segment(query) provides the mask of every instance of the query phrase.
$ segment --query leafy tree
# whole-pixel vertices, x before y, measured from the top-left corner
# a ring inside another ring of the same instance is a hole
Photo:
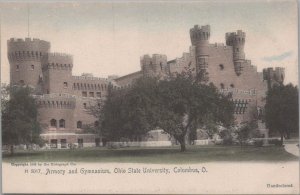
[[[190,128],[194,123],[198,127],[207,125],[208,127],[211,123],[220,124],[225,126],[229,126],[234,122],[233,113],[233,105],[229,98],[219,93],[216,87],[212,84],[208,85],[196,79],[196,80],[187,72],[172,77],[168,80],[159,81],[158,93],[160,109],[158,113],[158,126],[171,135],[180,143],[181,151],[186,151],[186,135],[189,134]]]
[[[112,86],[110,87],[106,101],[101,104],[100,112],[96,108],[94,116],[98,117],[102,126],[98,129],[101,130],[101,134],[110,140],[115,141],[119,140],[123,138],[127,138],[133,140],[138,140],[139,137],[146,134],[150,130],[155,128],[156,109],[158,108],[155,101],[157,82],[158,82],[156,78],[140,78],[135,82],[131,88],[121,89],[113,89]]]
[[[236,128],[234,132],[238,141],[242,148],[245,145],[246,141],[247,140],[254,135],[255,131],[257,128],[257,122],[254,120],[250,122],[243,122]]]
[[[38,114],[37,110],[37,106],[35,101],[31,94],[31,89],[28,87],[22,87],[16,86],[10,87],[8,86],[1,89],[6,93],[4,94],[9,94],[9,98],[3,96],[1,97],[2,107],[1,111],[2,117],[2,144],[10,146],[11,155],[14,152],[13,147],[15,145],[22,144],[26,144],[26,145],[34,143],[41,144],[40,134],[41,130],[40,125],[37,119]]]
[[[102,118],[101,127],[102,130],[109,140],[119,140],[124,137],[132,139],[144,135],[149,131],[156,128],[160,128],[171,135],[180,143],[181,151],[185,151],[187,135],[192,135],[196,128],[206,125],[210,127],[208,123],[214,123],[225,126],[230,126],[233,122],[233,104],[229,98],[219,93],[216,87],[211,84],[207,85],[203,80],[197,79],[188,71],[174,76],[164,80],[159,80],[156,78],[148,78],[144,77],[137,80],[130,89],[118,90],[110,90],[109,94],[101,110],[101,114],[97,115]]]
[[[282,85],[275,85],[268,91],[266,99],[265,112],[265,116],[266,124],[269,129],[271,133],[279,133],[281,138],[281,144],[283,144],[283,137],[289,140],[291,132],[298,132],[299,127],[298,94],[298,90],[297,86],[293,86],[292,84],[285,85],[281,84]]]

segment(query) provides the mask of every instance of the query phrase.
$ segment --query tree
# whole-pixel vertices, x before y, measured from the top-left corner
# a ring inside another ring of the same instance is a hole
[[[230,98],[219,93],[216,87],[212,84],[208,85],[201,80],[196,78],[188,71],[172,76],[164,80],[159,80],[156,78],[151,78],[143,77],[139,79],[133,84],[131,88],[115,90],[110,90],[107,98],[101,110],[102,114],[98,114],[102,120],[102,130],[109,140],[119,140],[123,137],[133,139],[146,134],[149,130],[160,128],[175,138],[180,143],[181,151],[185,151],[187,135],[192,135],[194,130],[198,127],[205,126],[211,126],[211,122],[224,126],[229,126],[234,122],[233,111],[234,107]]]
[[[236,137],[241,147],[243,147],[248,139],[251,137],[255,137],[253,135],[255,134],[255,130],[257,130],[257,121],[253,120],[253,121],[248,122],[243,122],[236,128],[234,132],[236,135]]]
[[[41,143],[40,133],[41,129],[40,125],[37,119],[38,114],[37,110],[37,106],[35,101],[31,94],[31,89],[28,87],[13,86],[11,87],[7,86],[1,89],[7,93],[4,94],[9,94],[9,98],[3,96],[1,97],[2,107],[1,113],[2,115],[2,144],[10,146],[11,154],[15,153],[13,149],[14,145],[23,144],[29,145],[27,144],[37,143],[37,144]]]
[[[206,126],[210,126],[212,122],[219,125],[225,126],[229,126],[234,122],[233,111],[233,104],[229,97],[220,94],[217,88],[212,84],[206,84],[194,79],[189,72],[185,72],[167,80],[159,81],[158,91],[159,103],[160,109],[158,113],[158,126],[171,135],[180,143],[181,151],[186,151],[186,137],[189,133],[191,126],[194,125],[197,127]]]
[[[155,104],[155,100],[157,84],[158,82],[156,78],[140,78],[135,82],[131,88],[121,89],[113,89],[112,86],[109,88],[108,95],[106,100],[102,105],[100,109],[94,109],[94,115],[99,119],[101,126],[99,129],[102,135],[108,139],[113,141],[117,141],[123,138],[126,138],[132,140],[138,140],[138,138],[145,134],[149,131],[155,128],[155,121],[157,109],[158,108]]]
[[[289,140],[291,132],[297,132],[299,128],[298,94],[298,90],[297,86],[293,86],[292,84],[285,85],[281,84],[282,85],[275,85],[268,91],[266,99],[265,112],[265,117],[267,128],[269,128],[270,132],[276,132],[280,134],[281,140],[281,144],[283,144],[283,137]]]

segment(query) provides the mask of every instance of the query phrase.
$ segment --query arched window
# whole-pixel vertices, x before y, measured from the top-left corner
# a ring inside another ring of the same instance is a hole
[[[50,126],[54,128],[58,127],[57,126],[57,121],[55,119],[51,119],[50,122]]]
[[[81,121],[77,121],[77,128],[81,129],[82,127],[82,122]]]
[[[65,120],[64,119],[60,119],[59,122],[59,128],[65,128]]]

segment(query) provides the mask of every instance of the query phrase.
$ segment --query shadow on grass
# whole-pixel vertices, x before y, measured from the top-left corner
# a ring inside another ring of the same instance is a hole
[[[92,148],[69,150],[56,150],[46,151],[24,152],[17,153],[13,156],[9,156],[3,155],[3,162],[28,161],[63,161],[86,162],[99,162],[134,163],[164,163],[168,164],[177,163],[194,163],[209,162],[226,161],[230,162],[235,161],[268,161],[272,162],[283,161],[295,161],[299,158],[286,152],[283,147],[247,147],[243,148],[234,146],[189,146],[186,152],[180,152],[178,147],[145,148],[122,148],[116,149],[96,148]]]

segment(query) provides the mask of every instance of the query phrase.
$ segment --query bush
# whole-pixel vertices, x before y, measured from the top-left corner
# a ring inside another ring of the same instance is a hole
[[[263,145],[263,140],[255,140],[254,143],[255,146],[258,147],[262,147]]]
[[[269,139],[269,144],[274,144],[276,146],[282,146],[281,141],[277,139],[271,139],[270,141]]]

